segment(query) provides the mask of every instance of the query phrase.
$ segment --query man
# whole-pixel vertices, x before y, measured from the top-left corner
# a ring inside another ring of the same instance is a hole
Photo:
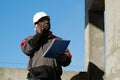
[[[64,54],[60,54],[58,58],[56,59],[50,58],[46,58],[42,56],[45,51],[46,51],[48,47],[51,43],[54,38],[60,38],[52,34],[52,32],[50,30],[50,17],[44,12],[39,12],[35,14],[33,18],[34,28],[35,32],[36,31],[35,35],[31,36],[28,37],[24,39],[21,43],[21,47],[23,52],[30,58],[29,61],[28,66],[28,70],[29,72],[27,76],[28,80],[61,80],[62,70],[62,66],[64,66],[64,67],[69,65],[71,61],[71,57],[72,57],[68,49],[66,50]]]

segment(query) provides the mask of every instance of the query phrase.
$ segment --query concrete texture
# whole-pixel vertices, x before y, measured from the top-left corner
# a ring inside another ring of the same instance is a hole
[[[86,15],[85,20],[86,24],[85,25],[85,68],[87,72],[89,62],[91,62],[97,66],[99,68],[104,71],[104,0],[85,0],[85,7],[86,5],[85,10],[86,8],[85,13],[86,14],[85,17]]]
[[[104,0],[85,0],[85,70],[87,74],[88,72],[88,76],[87,80],[103,80],[103,76],[105,71],[104,58],[105,60],[104,48],[105,50],[104,41],[104,6],[105,8],[104,3],[105,3]]]
[[[26,69],[16,68],[18,69],[14,68],[0,68],[0,80],[28,80],[26,78],[28,71]],[[78,75],[78,72],[66,71],[64,71],[62,76],[62,80],[71,80],[72,77],[74,77],[77,73]],[[76,80],[74,79],[72,79],[72,80]]]
[[[120,0],[113,0],[115,1],[111,0],[105,0],[105,10],[106,22],[105,20],[106,24],[106,80],[120,80]]]
[[[120,80],[120,45],[120,7],[120,0],[85,0],[85,16],[86,14],[85,19],[85,64],[86,72],[88,69],[89,75],[89,80],[101,80],[103,80],[97,77],[96,79],[94,75],[92,79],[91,77],[91,73],[94,73],[94,70],[95,72],[98,70],[98,72],[103,73],[101,71],[106,72],[105,73],[104,76],[102,75],[103,76],[104,80]],[[89,63],[91,63],[95,66],[90,68]],[[94,69],[89,71],[89,69],[95,68],[93,67],[98,68],[95,70]],[[99,69],[101,70],[100,72]]]
[[[25,69],[20,69],[6,68],[0,68],[0,80],[27,80],[25,76],[26,76],[27,72]]]

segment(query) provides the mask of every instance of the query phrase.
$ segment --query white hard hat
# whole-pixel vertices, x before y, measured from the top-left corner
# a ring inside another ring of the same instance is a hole
[[[34,15],[33,19],[33,23],[39,22],[37,21],[39,20],[43,17],[50,17],[44,12],[38,12]]]

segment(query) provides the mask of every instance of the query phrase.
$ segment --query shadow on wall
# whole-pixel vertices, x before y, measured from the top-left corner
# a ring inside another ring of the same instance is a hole
[[[91,62],[89,62],[88,68],[88,72],[81,72],[71,78],[70,80],[105,80],[103,78],[104,72],[97,67],[96,65]]]

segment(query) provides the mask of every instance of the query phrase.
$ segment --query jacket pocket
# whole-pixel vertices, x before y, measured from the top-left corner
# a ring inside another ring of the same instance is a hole
[[[36,67],[31,69],[30,72],[32,72],[35,77],[39,79],[40,78],[44,78],[53,79],[54,80],[56,76],[54,69],[55,68],[49,67],[51,66],[47,66],[43,65],[45,66]]]

